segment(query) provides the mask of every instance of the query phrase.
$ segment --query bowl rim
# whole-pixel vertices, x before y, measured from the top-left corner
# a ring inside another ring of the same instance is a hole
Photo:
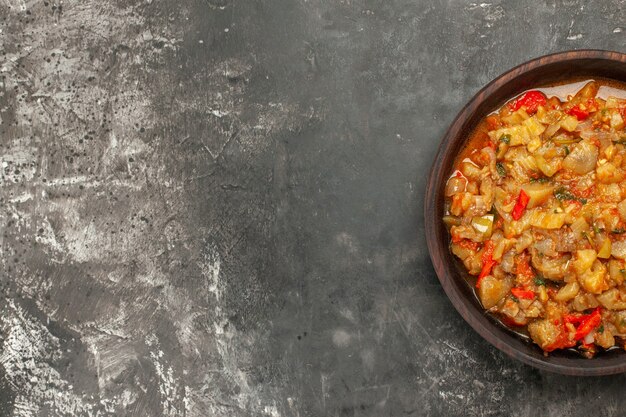
[[[626,65],[626,54],[621,52],[596,49],[583,49],[558,52],[537,57],[513,67],[496,77],[473,95],[457,114],[442,137],[433,161],[426,184],[424,207],[425,232],[429,254],[437,276],[445,292],[457,311],[471,327],[492,345],[512,358],[539,369],[562,374],[580,376],[599,376],[626,372],[626,357],[614,364],[599,363],[597,367],[592,365],[593,359],[579,358],[589,366],[580,367],[558,364],[534,357],[503,340],[496,332],[503,332],[493,320],[488,325],[481,321],[470,319],[467,311],[465,295],[460,293],[453,283],[454,279],[446,254],[441,253],[437,245],[440,241],[437,225],[438,221],[431,218],[437,213],[436,198],[437,188],[442,187],[445,174],[443,164],[445,154],[452,144],[464,139],[461,129],[464,123],[478,108],[478,104],[502,86],[531,71],[548,65],[565,63],[569,61],[592,60],[607,60]],[[440,258],[441,262],[436,261],[436,257]],[[447,257],[453,256],[448,252]]]

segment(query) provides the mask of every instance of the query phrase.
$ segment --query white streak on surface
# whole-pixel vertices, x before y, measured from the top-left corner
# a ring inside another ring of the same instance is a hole
[[[0,316],[0,326],[5,337],[0,358],[0,363],[5,370],[7,380],[15,389],[16,394],[14,416],[25,417],[45,415],[67,416],[76,415],[93,415],[91,406],[84,403],[82,398],[73,392],[73,387],[63,379],[57,370],[50,365],[63,354],[58,339],[51,334],[46,327],[10,300]],[[39,408],[45,404],[47,409]]]
[[[280,417],[281,415],[275,404],[267,404],[262,401],[258,389],[250,384],[247,374],[240,368],[243,352],[238,349],[238,342],[241,337],[233,323],[228,320],[227,314],[223,312],[224,294],[227,285],[221,277],[222,260],[216,246],[210,243],[206,246],[204,255],[200,262],[199,266],[206,281],[207,292],[213,296],[209,301],[213,306],[213,323],[215,346],[221,360],[220,373],[238,387],[239,391],[230,399],[238,409],[250,411],[255,415],[269,415],[273,417]],[[221,415],[230,409],[224,409],[222,405],[209,401],[208,406],[211,410],[213,415]],[[193,402],[202,402],[206,401],[199,392],[193,392],[189,401],[191,407]]]
[[[150,352],[150,357],[153,363],[157,375],[159,379],[159,389],[163,415],[171,417],[184,416],[184,410],[180,410],[176,407],[182,397],[181,393],[182,389],[180,389],[183,385],[175,378],[173,368],[165,363],[164,353],[159,347],[158,339],[154,336],[147,336],[146,343],[149,347],[153,348]]]

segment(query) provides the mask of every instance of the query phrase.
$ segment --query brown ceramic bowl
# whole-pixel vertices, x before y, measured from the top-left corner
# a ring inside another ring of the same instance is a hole
[[[619,349],[600,353],[592,359],[586,359],[571,351],[552,352],[547,358],[539,347],[519,336],[505,327],[483,309],[466,279],[467,274],[462,265],[449,251],[449,235],[442,219],[444,212],[444,190],[446,179],[451,175],[455,158],[463,146],[469,134],[481,119],[504,104],[509,99],[528,89],[562,82],[581,77],[612,79],[621,82],[626,82],[626,54],[621,53],[595,50],[580,50],[549,55],[532,60],[514,68],[495,79],[476,94],[459,113],[444,136],[430,172],[425,197],[425,229],[428,247],[435,270],[446,293],[459,313],[482,337],[509,356],[540,369],[569,375],[594,376],[626,372],[626,351]]]

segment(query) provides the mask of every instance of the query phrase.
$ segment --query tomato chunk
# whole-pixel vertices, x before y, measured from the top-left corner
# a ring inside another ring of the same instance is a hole
[[[532,90],[527,92],[517,99],[508,105],[511,111],[516,111],[522,107],[524,107],[529,114],[535,114],[539,106],[543,106],[547,103],[547,99],[545,95],[541,92],[536,90]]]

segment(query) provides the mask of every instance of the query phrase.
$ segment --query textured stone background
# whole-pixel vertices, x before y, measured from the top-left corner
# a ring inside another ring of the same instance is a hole
[[[424,244],[422,211],[425,177],[442,132],[466,100],[490,79],[520,62],[548,52],[583,47],[626,50],[626,1],[508,1],[474,3],[466,1],[214,0],[180,1],[52,0],[0,0],[0,231],[0,415],[7,416],[539,416],[622,416],[626,411],[625,376],[578,380],[540,372],[508,359],[476,335],[452,308],[435,277]]]

